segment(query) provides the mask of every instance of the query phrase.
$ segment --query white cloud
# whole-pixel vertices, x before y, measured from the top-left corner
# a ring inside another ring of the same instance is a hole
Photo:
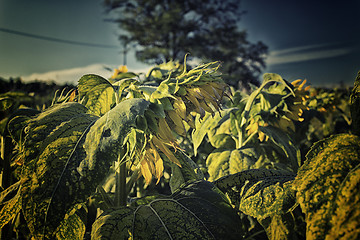
[[[109,78],[112,74],[112,72],[105,68],[114,68],[117,66],[109,66],[105,64],[99,64],[94,64],[82,67],[73,68],[60,70],[51,71],[43,73],[34,73],[30,75],[21,77],[25,81],[41,80],[48,81],[54,81],[55,83],[62,84],[68,83],[76,85],[78,81],[83,75],[88,74],[94,74],[99,75],[105,78]],[[143,72],[147,72],[148,68],[146,69],[128,69],[131,71],[138,73]]]
[[[273,51],[271,51],[266,61],[267,65],[272,65],[290,63],[306,61],[318,59],[322,59],[340,56],[345,55],[351,52],[353,50],[350,48],[337,48],[323,49],[333,44],[320,44],[318,45],[314,45],[302,46],[291,48]]]
[[[57,83],[62,84],[67,83],[76,84],[77,82],[81,77],[82,76],[86,74],[96,74],[105,77],[107,77],[111,75],[110,71],[105,69],[106,65],[102,64],[93,64],[87,66],[67,69],[51,71],[42,73],[34,73],[30,75],[21,77],[25,81],[40,80],[49,81],[53,81]]]

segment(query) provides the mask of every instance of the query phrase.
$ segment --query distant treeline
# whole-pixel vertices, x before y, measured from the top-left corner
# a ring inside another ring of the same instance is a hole
[[[70,89],[74,87],[73,85],[63,84],[65,85],[59,85],[53,82],[48,82],[37,80],[24,82],[20,77],[7,79],[0,77],[0,93],[3,93],[11,91],[15,91],[29,93],[33,93],[36,95],[44,96],[50,94],[55,93],[56,90],[63,90],[61,89],[66,88]]]
[[[67,92],[74,88],[74,86],[69,84],[59,85],[53,82],[49,82],[37,80],[24,82],[20,77],[6,79],[0,76],[0,95],[10,92],[24,93],[28,96],[21,101],[24,104],[29,107],[36,107],[34,106],[40,107],[44,106],[48,107],[51,104],[56,92],[58,97],[63,90]],[[29,96],[31,99],[29,102]]]

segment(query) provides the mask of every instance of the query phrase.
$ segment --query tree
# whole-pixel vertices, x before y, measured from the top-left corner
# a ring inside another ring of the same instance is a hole
[[[264,60],[267,53],[267,47],[261,42],[253,44],[246,40],[247,34],[245,30],[240,31],[238,23],[245,12],[240,8],[239,0],[136,0],[132,1],[126,0],[104,0],[107,11],[112,15],[112,21],[117,22],[124,32],[119,37],[125,47],[133,44],[136,48],[136,56],[139,61],[150,64],[158,64],[172,60],[181,60],[187,52],[192,57],[205,61],[223,61],[221,70],[227,83],[235,87],[248,82],[258,85],[257,77],[265,65]]]

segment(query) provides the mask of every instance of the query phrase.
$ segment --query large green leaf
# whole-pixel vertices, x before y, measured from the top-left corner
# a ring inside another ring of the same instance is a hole
[[[286,162],[286,163],[290,165],[295,172],[296,172],[300,164],[301,160],[301,156],[300,151],[296,146],[291,138],[284,132],[282,130],[272,126],[269,126],[265,127],[259,127],[259,129],[263,132],[269,137],[271,141],[281,148],[287,157]]]
[[[2,207],[0,211],[0,229],[10,221],[14,219],[16,216],[21,210],[21,202],[20,191],[18,191],[16,195],[14,197],[7,201],[3,202],[4,199],[9,192],[13,191],[18,189],[18,185],[17,183],[15,187],[14,185],[10,186],[6,191],[1,192],[1,198],[2,202],[1,203]],[[6,193],[6,195],[4,194],[2,193]]]
[[[0,111],[5,111],[7,110],[14,104],[15,100],[9,97],[4,97],[0,96]]]
[[[28,108],[22,108],[17,110],[9,117],[9,119],[7,125],[7,129],[9,133],[13,140],[19,144],[21,144],[24,137],[24,130],[27,125],[28,120],[29,120],[36,115],[40,113],[40,111],[34,109]]]
[[[217,128],[221,127],[221,125],[229,119],[230,119],[230,113],[235,112],[233,111],[239,110],[236,108],[230,108],[232,109],[227,109],[223,111],[215,113],[213,117],[210,113],[206,113],[202,120],[200,120],[200,116],[197,116],[195,123],[195,127],[196,127],[192,134],[192,138],[194,149],[194,154],[197,155],[197,150],[206,135],[211,131]],[[217,133],[221,135],[222,132]],[[219,139],[213,139],[215,140],[213,141],[217,140]]]
[[[330,224],[332,227],[328,234],[328,239],[358,239],[360,235],[360,172],[360,164],[350,171],[340,186],[339,190],[334,203],[331,208],[332,216],[330,220]]]
[[[181,165],[181,167],[180,167],[174,163],[171,163],[171,171],[172,173],[169,184],[170,184],[171,192],[175,192],[179,187],[190,181],[199,180],[203,180],[204,178],[204,174],[196,163],[182,151],[181,150],[177,150],[174,154],[175,156],[179,161]]]
[[[136,120],[138,116],[143,116],[145,111],[149,106],[149,102],[143,99],[136,98],[125,100],[109,111],[103,116],[91,127],[89,132],[86,136],[84,147],[86,151],[87,156],[81,163],[78,170],[82,176],[86,177],[99,179],[105,177],[101,174],[99,175],[100,169],[106,171],[109,169],[111,163],[116,160],[123,145],[124,140],[132,128],[136,127]]]
[[[196,181],[185,186],[170,196],[158,198],[145,205],[140,205],[136,207],[121,208],[113,211],[105,212],[97,219],[93,225],[92,232],[92,239],[127,239],[131,236],[135,239],[238,239],[242,237],[242,233],[240,230],[241,223],[240,219],[234,210],[227,201],[225,196],[210,182],[202,181]]]
[[[85,227],[87,212],[85,208],[84,204],[76,204],[75,207],[68,212],[56,231],[56,236],[55,234],[56,239],[63,240],[63,239],[70,240],[80,240],[84,239],[84,238],[86,227]]]
[[[83,202],[95,188],[97,183],[90,179],[82,178],[76,169],[85,157],[85,152],[82,146],[85,139],[84,137],[88,129],[98,117],[86,113],[87,109],[83,105],[76,103],[64,103],[66,104],[56,105],[41,114],[30,122],[26,130],[27,134],[25,139],[24,148],[24,154],[25,160],[22,171],[21,178],[22,183],[21,188],[22,209],[29,228],[35,239],[50,238],[67,213],[76,203]]]
[[[286,156],[280,155],[275,151],[274,146],[270,144],[264,145],[266,144],[255,147],[251,147],[245,146],[238,149],[230,150],[226,150],[218,149],[214,150],[211,154],[209,154],[206,160],[206,165],[208,169],[209,177],[209,181],[213,181],[230,174],[234,174],[240,172],[251,169],[262,169],[260,168],[289,170],[293,169],[288,166],[290,164],[284,164],[281,162],[287,162]],[[278,159],[280,157],[281,161]]]
[[[78,83],[79,98],[82,104],[86,106],[93,115],[101,116],[108,112],[115,103],[115,94],[114,89],[110,82],[104,78],[100,76],[92,74],[88,74],[81,77]]]
[[[208,169],[207,169],[210,176],[209,177],[209,181],[212,181],[219,178],[229,174],[229,161],[232,150],[215,150],[215,151],[208,155],[206,162]]]
[[[358,205],[353,204],[359,201],[360,192],[359,187],[359,179],[354,174],[360,172],[354,168],[360,164],[360,138],[354,135],[348,134],[339,134],[320,141],[314,144],[306,156],[307,159],[298,171],[298,174],[293,184],[294,188],[297,192],[296,197],[305,215],[307,224],[306,237],[310,239],[323,239],[327,237],[330,239],[348,238],[343,237],[351,235],[351,239],[358,239],[360,235],[358,222],[359,218]],[[338,234],[338,237],[333,238],[334,234]]]
[[[224,177],[219,179],[214,182],[217,187],[229,196],[233,205],[242,212],[257,219],[265,229],[270,239],[289,239],[287,238],[297,239],[301,238],[301,231],[295,231],[294,226],[301,227],[301,221],[296,219],[291,213],[292,208],[295,204],[295,193],[291,188],[292,181],[296,175],[287,171],[282,171],[267,169],[252,169]]]

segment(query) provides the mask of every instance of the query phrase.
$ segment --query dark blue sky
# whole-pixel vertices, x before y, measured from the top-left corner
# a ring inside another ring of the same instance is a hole
[[[301,78],[306,78],[311,85],[329,85],[341,82],[351,85],[360,67],[360,20],[357,15],[360,9],[360,1],[354,0],[341,1],[277,0],[242,0],[241,4],[243,9],[247,11],[240,23],[241,29],[246,29],[248,33],[248,38],[251,42],[262,41],[269,46],[270,54],[267,60],[267,67],[263,72],[275,72],[290,80]],[[74,45],[21,36],[0,31],[0,76],[4,77],[17,76],[22,76],[26,79],[45,79],[52,78],[59,82],[64,81],[76,82],[83,73],[97,73],[108,78],[109,74],[104,70],[103,66],[115,67],[122,64],[121,48],[117,39],[118,29],[114,24],[103,21],[107,17],[103,12],[100,0],[65,0],[61,1],[41,0],[0,0],[0,29],[9,29],[22,32],[72,41],[115,46],[120,48],[104,48]],[[128,57],[128,68],[139,72],[149,67],[135,61],[131,53]]]

